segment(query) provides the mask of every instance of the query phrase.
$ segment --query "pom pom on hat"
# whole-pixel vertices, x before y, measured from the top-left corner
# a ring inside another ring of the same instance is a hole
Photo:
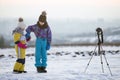
[[[20,17],[18,20],[19,22],[23,22],[23,18]]]
[[[44,16],[48,15],[47,14],[46,11],[43,11],[41,15]]]

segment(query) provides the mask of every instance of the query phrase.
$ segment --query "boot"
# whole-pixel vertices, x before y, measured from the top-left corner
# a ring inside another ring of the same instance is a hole
[[[37,72],[40,72],[41,71],[41,67],[37,67]]]
[[[13,71],[14,74],[18,74],[23,73],[21,71],[13,70]]]
[[[37,67],[37,72],[40,73],[46,73],[48,71],[44,69],[46,68],[44,67]]]
[[[18,71],[18,73],[27,73],[27,71]]]
[[[41,67],[43,73],[47,73],[46,67]]]

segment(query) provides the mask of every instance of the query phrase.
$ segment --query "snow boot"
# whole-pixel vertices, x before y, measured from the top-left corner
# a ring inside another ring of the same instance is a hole
[[[37,72],[40,73],[47,73],[47,70],[45,70],[45,67],[37,67]]]
[[[13,70],[13,71],[14,74],[18,74],[23,73],[16,70]]]
[[[27,71],[18,71],[18,73],[27,73]]]
[[[47,73],[46,67],[41,67],[43,73]]]
[[[41,71],[41,67],[35,67],[37,68],[37,72]]]
[[[27,73],[27,71],[21,71],[13,70],[13,73],[17,74],[22,73]]]

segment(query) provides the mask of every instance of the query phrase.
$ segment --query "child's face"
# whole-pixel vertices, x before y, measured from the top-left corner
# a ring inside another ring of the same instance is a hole
[[[40,25],[44,25],[44,22],[39,21],[39,23]]]

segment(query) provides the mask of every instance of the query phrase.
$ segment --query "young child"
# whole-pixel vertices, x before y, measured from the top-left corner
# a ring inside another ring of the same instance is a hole
[[[30,33],[33,32],[34,32],[35,36],[36,36],[35,51],[35,67],[37,68],[37,72],[40,73],[45,73],[48,71],[46,70],[47,64],[47,50],[51,49],[50,48],[51,40],[52,37],[51,30],[47,22],[46,17],[46,13],[44,10],[41,15],[40,15],[38,20],[36,24],[29,26],[28,27],[26,30],[27,34],[26,33],[26,38],[29,39],[30,37]]]
[[[25,51],[27,47],[26,43],[26,39],[24,35],[24,30],[26,26],[23,21],[23,18],[19,18],[19,20],[17,21],[19,21],[16,29],[14,30],[13,31],[14,39],[15,47],[17,58],[17,59],[14,66],[13,72],[16,73],[26,73],[28,72],[24,70],[25,64],[25,54],[26,52]]]

